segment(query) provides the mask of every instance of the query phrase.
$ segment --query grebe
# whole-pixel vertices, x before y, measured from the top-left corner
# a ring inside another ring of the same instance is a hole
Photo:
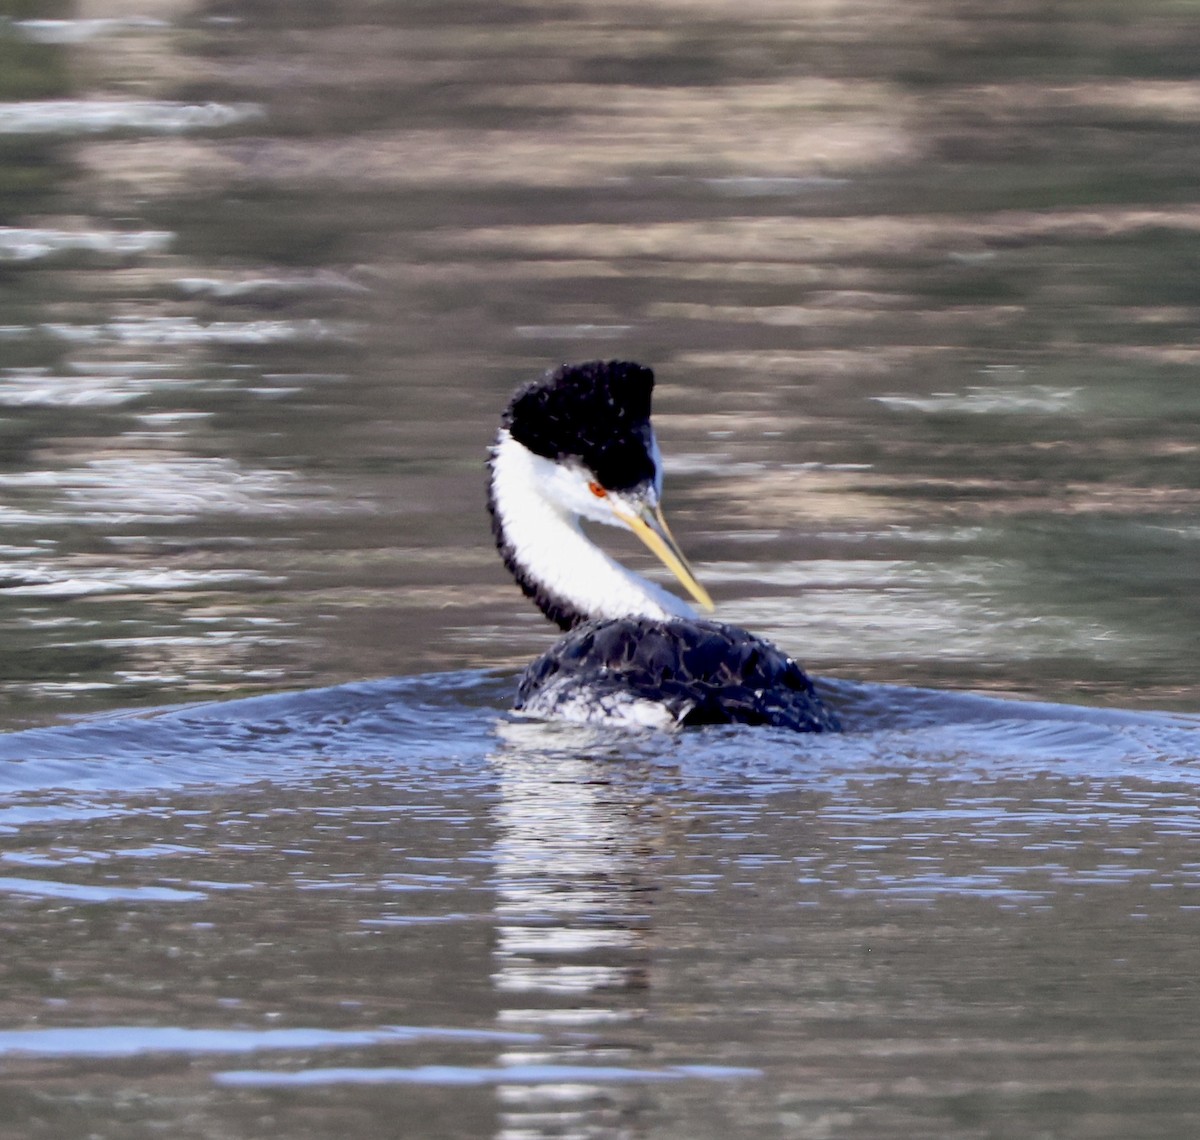
[[[519,684],[514,710],[533,717],[664,727],[721,723],[767,724],[807,732],[839,731],[838,719],[823,706],[802,668],[769,642],[739,628],[700,618],[689,603],[617,563],[584,536],[580,519],[629,528],[659,557],[699,605],[709,612],[715,607],[670,533],[661,511],[662,461],[650,420],[653,371],[633,362],[601,361],[560,367],[518,390],[508,405],[489,458],[488,504],[499,554],[525,594],[566,633],[548,652],[525,668]]]

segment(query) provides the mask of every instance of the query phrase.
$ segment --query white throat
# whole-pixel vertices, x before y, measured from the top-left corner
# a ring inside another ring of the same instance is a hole
[[[563,477],[561,466],[528,450],[505,429],[500,432],[491,458],[493,507],[503,544],[521,572],[547,595],[590,620],[640,616],[660,620],[676,617],[698,617],[689,604],[661,587],[624,567],[594,545],[582,531],[577,513],[554,499],[553,490]]]

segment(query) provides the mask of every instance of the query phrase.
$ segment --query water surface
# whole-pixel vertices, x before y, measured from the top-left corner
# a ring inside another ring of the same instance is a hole
[[[12,7],[0,17],[0,916],[0,1134],[17,1136],[826,1137],[1193,1137],[1200,1125],[1195,948],[1200,909],[1196,548],[1199,531],[1196,251],[1200,33],[1190,5],[775,3],[287,5],[156,2]],[[672,526],[727,618],[770,635],[819,675],[850,731],[816,740],[744,728],[614,737],[508,717],[513,672],[551,637],[498,565],[483,508],[482,457],[509,391],[550,364],[604,355],[652,364]]]
[[[1200,717],[1037,705],[864,684],[828,688],[850,727],[840,738],[738,728],[623,736],[499,717],[506,683],[472,673],[368,683],[25,731],[1,739],[0,873],[10,960],[0,1044],[10,1096],[30,1135],[140,1134],[325,1135],[333,1120],[352,1134],[473,1135],[1026,1135],[1047,1127],[1071,1135],[1187,1135],[1197,1121],[1194,950],[1200,899],[1196,762]]]

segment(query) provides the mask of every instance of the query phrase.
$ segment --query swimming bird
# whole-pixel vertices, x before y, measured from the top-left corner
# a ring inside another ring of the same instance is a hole
[[[488,505],[499,554],[523,591],[566,635],[523,671],[514,710],[539,718],[661,727],[727,723],[767,724],[807,732],[839,731],[839,721],[822,703],[799,665],[769,642],[741,628],[701,618],[690,603],[621,565],[588,539],[580,520],[631,529],[674,575],[703,611],[715,608],[671,534],[661,510],[662,460],[650,419],[654,372],[640,364],[613,360],[561,366],[518,389],[509,402],[489,457]]]

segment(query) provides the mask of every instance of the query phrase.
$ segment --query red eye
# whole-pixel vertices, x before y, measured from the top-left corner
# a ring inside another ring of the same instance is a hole
[[[588,483],[588,488],[595,497],[600,498],[606,498],[608,493],[605,488],[597,482],[593,481]]]

